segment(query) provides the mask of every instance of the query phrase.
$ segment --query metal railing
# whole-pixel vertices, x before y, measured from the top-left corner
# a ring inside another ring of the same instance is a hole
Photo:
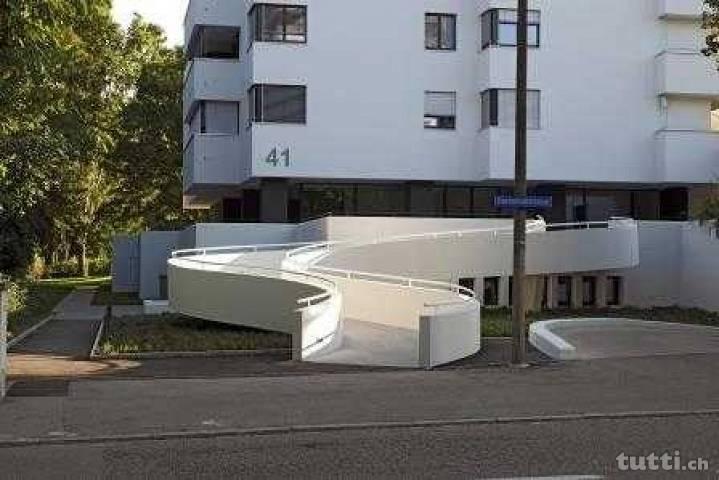
[[[273,244],[245,246],[212,247],[180,250],[172,252],[172,259],[191,262],[201,265],[209,265],[237,271],[242,271],[254,275],[272,278],[294,277],[297,281],[326,290],[325,292],[309,297],[297,299],[297,304],[304,307],[308,307],[320,304],[331,298],[339,292],[337,285],[332,281],[321,276],[305,272],[299,272],[291,270],[253,265],[242,263],[236,261],[230,264],[223,262],[215,262],[203,257],[211,257],[212,255],[231,254],[235,253],[241,254],[287,250],[299,246],[307,245],[307,243],[290,243],[286,244]]]

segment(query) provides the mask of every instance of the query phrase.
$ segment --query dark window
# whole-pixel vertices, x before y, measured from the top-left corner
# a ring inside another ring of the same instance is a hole
[[[300,190],[301,213],[302,219],[311,219],[332,214],[333,215],[350,215],[354,213],[355,207],[355,189],[353,185],[312,184],[304,184]]]
[[[400,214],[406,210],[405,191],[402,186],[394,185],[358,185],[356,188],[356,202],[357,214],[362,215],[389,215]]]
[[[590,276],[584,276],[583,279],[583,305],[587,307],[596,306],[596,277]]]
[[[302,86],[267,85],[254,85],[250,91],[251,122],[278,123],[289,123],[302,124],[306,123],[306,87]]]
[[[460,286],[469,290],[472,292],[475,292],[475,278],[471,278],[467,277],[469,278],[460,278],[459,281],[459,286]]]
[[[456,15],[450,14],[441,14],[429,13],[425,15],[425,47],[429,50],[456,50]]]
[[[514,89],[489,89],[481,93],[481,118],[482,128],[496,127],[509,128],[514,127],[516,120],[516,94]],[[529,90],[527,96],[527,124],[529,129],[537,129],[541,128],[541,93],[537,90]]]
[[[307,41],[307,6],[283,5],[255,4],[249,14],[250,29],[253,41],[268,42],[303,43]]]
[[[472,212],[472,189],[468,187],[447,187],[445,194],[445,213],[449,216],[470,216]]]
[[[481,19],[482,33],[482,49],[486,48],[490,46],[517,46],[518,26],[517,11],[510,9],[493,9],[487,11],[483,14]],[[540,21],[541,15],[539,11],[534,10],[529,12],[528,25],[528,45],[532,47],[538,47],[540,44]]]
[[[237,198],[225,198],[222,202],[222,216],[223,222],[228,223],[236,223],[242,221],[242,200]]]
[[[190,60],[197,58],[232,59],[237,59],[240,55],[240,32],[238,28],[206,26],[200,26],[188,49],[188,53]]]
[[[622,301],[622,292],[623,278],[618,276],[611,276],[607,277],[606,302],[608,306],[619,306]]]
[[[571,306],[572,292],[572,277],[566,276],[561,276],[557,278],[557,305],[560,307],[567,308]]]
[[[497,306],[499,303],[499,293],[500,277],[485,277],[484,280],[484,296],[483,301],[484,305],[489,306]]]

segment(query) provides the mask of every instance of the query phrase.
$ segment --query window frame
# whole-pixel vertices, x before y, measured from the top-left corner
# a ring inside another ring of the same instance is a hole
[[[271,84],[253,84],[248,91],[248,125],[251,126],[254,124],[273,124],[296,125],[307,125],[307,107],[308,103],[307,86],[303,85]],[[272,120],[265,119],[264,110],[264,94],[263,87],[293,88],[300,89],[304,92],[304,113],[302,121]],[[260,94],[258,97],[258,90]]]
[[[453,103],[454,115],[442,115],[428,114],[425,107],[424,120],[424,128],[430,130],[457,130],[457,92],[453,91],[424,91],[425,99],[425,104],[428,95],[436,94],[443,95],[445,94],[452,95],[454,104]],[[436,126],[428,125],[428,120],[436,120]]]
[[[491,128],[512,128],[512,126],[504,126],[499,124],[499,92],[503,91],[516,92],[516,89],[508,88],[490,88],[480,92],[480,108],[481,112],[480,126],[480,130],[485,130]],[[542,130],[542,91],[538,89],[528,89],[528,98],[530,93],[537,93],[539,106],[537,123],[536,127],[531,126],[528,118],[528,130]],[[488,99],[489,109],[486,108],[485,99]],[[489,112],[487,119],[486,114],[487,109]]]
[[[300,45],[308,43],[308,5],[288,4],[266,3],[254,3],[248,13],[248,31],[250,38],[248,49],[256,42],[267,43],[290,44]],[[257,14],[262,15],[266,7],[275,8],[282,10],[282,40],[268,39],[262,38],[262,23],[257,21]],[[287,23],[287,10],[299,8],[304,11],[304,30],[302,40],[288,40]]]
[[[456,51],[458,43],[457,32],[457,14],[449,13],[426,12],[425,15],[425,41],[424,39],[425,50],[434,51]],[[453,30],[453,41],[450,47],[442,47],[443,25],[442,18],[448,18],[452,20]],[[430,18],[436,18],[438,27],[437,38],[437,46],[429,46],[427,35],[427,23]]]
[[[482,31],[480,37],[482,51],[491,47],[517,47],[517,42],[516,37],[514,43],[501,43],[499,33],[501,25],[518,25],[517,21],[512,22],[500,20],[500,12],[504,11],[517,12],[517,9],[505,8],[491,8],[481,14],[480,23]],[[536,28],[536,44],[529,43],[528,48],[539,48],[541,45],[541,10],[531,9],[528,24],[528,34],[532,28]],[[538,21],[532,21],[531,17],[534,12],[540,17]],[[487,36],[485,30],[487,23],[489,24],[490,32]],[[528,35],[528,41],[531,41],[531,35]],[[488,18],[488,22],[484,20]]]

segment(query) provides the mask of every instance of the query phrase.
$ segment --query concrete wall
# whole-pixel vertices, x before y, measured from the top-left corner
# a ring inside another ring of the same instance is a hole
[[[481,342],[480,304],[476,301],[430,308],[430,312],[420,318],[419,355],[421,367],[428,368],[448,363],[474,354],[480,350]]]
[[[112,273],[112,291],[120,293],[127,292],[139,292],[140,288],[140,245],[139,236],[129,235],[118,235],[113,238],[112,245],[113,254],[111,271]]]
[[[438,237],[424,236],[381,243],[338,248],[333,254],[321,262],[321,266],[445,281],[450,281],[455,278],[512,275],[512,231],[496,233],[490,232],[468,233]],[[615,224],[609,229],[568,230],[563,231],[529,233],[527,259],[529,274],[538,274],[591,271],[615,269],[636,265],[638,261],[636,224],[630,222],[626,224]]]
[[[715,311],[719,311],[719,240],[715,232],[711,232],[708,228],[703,228],[696,225],[687,225],[682,229],[683,239],[683,250],[681,268],[681,305],[687,307],[696,307]]]
[[[170,257],[172,252],[180,247],[181,243],[181,232],[170,231],[166,232],[146,232],[140,235],[140,264],[139,287],[140,298],[144,300],[157,299],[161,299],[162,295],[162,277],[167,277],[167,261]]]
[[[295,241],[295,232],[296,226],[292,224],[256,224],[198,224],[194,227],[194,244],[191,248],[198,248],[247,245],[291,243]]]

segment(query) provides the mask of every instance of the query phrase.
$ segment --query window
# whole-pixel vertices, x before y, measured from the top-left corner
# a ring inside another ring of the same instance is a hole
[[[586,276],[582,278],[583,284],[583,305],[586,307],[591,307],[596,305],[596,277],[590,276]]]
[[[425,48],[429,50],[456,50],[456,15],[450,14],[441,14],[429,13],[425,15]]]
[[[623,281],[622,277],[616,276],[607,276],[606,301],[607,306],[619,306],[622,301],[622,293]]]
[[[466,278],[460,278],[459,281],[459,286],[471,291],[471,292],[475,292],[475,279],[473,278],[468,277]]]
[[[514,128],[516,121],[516,94],[514,89],[490,89],[485,91],[481,95],[481,112],[482,128],[496,127],[507,128]],[[527,124],[529,129],[541,129],[541,92],[537,90],[529,90],[527,97]]]
[[[250,31],[253,41],[268,42],[303,43],[307,41],[307,6],[283,5],[255,4],[249,14]]]
[[[518,22],[517,11],[509,9],[493,9],[485,12],[482,16],[481,20],[482,30],[481,34],[482,42],[482,48],[484,49],[490,46],[517,46]],[[541,15],[539,11],[534,10],[529,12],[528,25],[528,45],[532,47],[538,47],[540,44],[540,19]]]
[[[230,59],[235,59],[239,58],[240,36],[240,32],[238,28],[221,27],[201,26],[191,41],[188,49],[188,53],[190,60],[197,58]]]
[[[302,86],[270,85],[254,85],[250,91],[251,122],[306,124],[306,87]]]
[[[710,109],[710,129],[713,131],[719,131],[719,102],[712,102]]]
[[[436,129],[455,129],[456,123],[456,94],[453,92],[425,92],[425,109],[424,124],[425,128]]]
[[[485,306],[497,306],[499,303],[499,293],[500,277],[485,277],[484,280],[484,293],[483,302]]]
[[[567,308],[571,306],[572,294],[572,277],[568,276],[559,276],[557,279],[557,305],[560,307]]]

